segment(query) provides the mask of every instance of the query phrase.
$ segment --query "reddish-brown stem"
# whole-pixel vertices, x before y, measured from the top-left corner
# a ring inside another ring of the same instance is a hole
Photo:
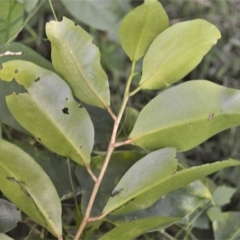
[[[112,154],[115,148],[117,133],[120,122],[125,108],[129,98],[129,91],[131,82],[134,75],[135,62],[133,62],[130,75],[127,82],[125,91],[121,108],[120,109],[117,117],[116,118],[115,114],[111,111],[108,110],[111,108],[107,109],[110,114],[113,118],[114,120],[114,124],[112,133],[110,141],[108,147],[104,162],[99,175],[96,182],[95,183],[88,205],[82,221],[75,237],[74,240],[78,240],[80,237],[85,227],[89,221],[93,221],[98,220],[104,217],[103,215],[98,217],[97,216],[95,220],[92,220],[95,218],[90,218],[90,215],[92,208],[94,202],[99,188],[106,170]]]

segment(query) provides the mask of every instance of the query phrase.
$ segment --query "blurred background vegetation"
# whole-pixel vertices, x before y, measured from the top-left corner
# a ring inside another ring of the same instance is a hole
[[[192,19],[201,18],[207,20],[217,26],[223,36],[207,55],[203,59],[199,66],[185,77],[182,81],[186,81],[194,79],[206,79],[225,86],[240,89],[240,0],[160,0],[169,17],[171,25],[175,23]],[[120,105],[126,79],[129,73],[130,67],[130,62],[121,48],[117,34],[118,23],[133,8],[144,2],[139,0],[120,0],[118,8],[110,9],[112,11],[109,19],[115,21],[116,24],[110,27],[107,23],[101,27],[94,24],[98,21],[94,18],[100,13],[105,14],[103,0],[94,2],[96,10],[96,14],[87,16],[82,20],[81,13],[74,12],[74,7],[68,4],[72,1],[64,0],[52,0],[53,6],[56,13],[57,19],[61,20],[62,16],[66,16],[78,23],[92,35],[95,44],[100,48],[102,59],[102,64],[109,77],[112,99],[112,104],[115,109]],[[45,23],[54,18],[48,1],[43,1],[32,0],[30,4],[23,0],[0,0],[0,44],[4,45],[9,39],[24,44],[37,52],[45,58],[51,61],[51,51],[50,44],[46,37],[45,30]],[[182,163],[190,166],[213,162],[229,158],[240,159],[240,128],[232,128],[217,135],[190,151],[182,153],[178,156]],[[195,213],[196,217],[189,218],[186,227],[182,233],[182,227],[176,226],[172,227],[165,232],[159,233],[146,234],[138,239],[175,239],[181,239],[187,232],[187,239],[209,239],[213,239],[213,233],[209,226],[209,219],[203,214]],[[211,176],[211,180],[208,181],[209,187],[215,188],[215,184],[219,186],[224,185],[234,188],[236,191],[232,198],[230,203],[224,205],[220,208],[222,212],[236,211],[240,210],[240,168],[228,168]],[[130,100],[129,105],[139,110],[156,95],[159,94],[159,91],[142,91]],[[11,128],[3,124],[3,136],[6,138],[16,138],[20,140],[27,137]],[[240,214],[235,216],[229,216],[236,226],[240,227]],[[141,72],[141,60],[136,67]],[[132,85],[137,84],[139,79],[136,77]],[[217,239],[224,239],[223,234]],[[225,226],[229,232],[231,228]]]

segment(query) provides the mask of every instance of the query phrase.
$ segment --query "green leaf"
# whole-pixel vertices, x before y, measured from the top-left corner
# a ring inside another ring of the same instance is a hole
[[[62,232],[61,215],[61,203],[56,191],[51,181],[39,165],[26,153],[12,144],[0,139],[0,183],[1,181],[0,189],[6,197],[12,201],[15,205],[29,216],[36,222],[50,231],[55,236],[61,236]]]
[[[201,205],[208,200],[212,201],[211,195],[208,189],[199,181],[196,181],[182,188],[167,194],[156,202],[151,207],[134,212],[121,215],[110,214],[105,217],[111,222],[117,225],[124,223],[122,222],[131,221],[143,218],[160,216],[165,217],[174,217],[183,218],[192,213]]]
[[[17,226],[17,222],[21,221],[21,216],[20,211],[17,210],[15,206],[11,203],[5,200],[0,198],[0,232],[2,233],[7,232],[16,227]],[[2,239],[1,237],[0,239]]]
[[[113,211],[132,199],[136,198],[140,195],[147,195],[146,193],[151,189],[158,185],[170,176],[176,171],[177,167],[177,161],[175,158],[176,150],[172,148],[165,148],[151,153],[146,156],[140,160],[129,169],[121,179],[116,186],[112,192],[112,196],[108,201],[103,211],[104,213]]]
[[[141,209],[147,208],[151,206],[159,199],[166,194],[173,191],[183,187],[194,181],[195,181],[204,177],[219,170],[227,167],[236,166],[240,165],[240,162],[235,160],[230,159],[225,161],[213,163],[214,164],[207,164],[197,167],[193,167],[179,171],[160,182],[152,188],[147,192],[138,196],[138,197],[132,199],[124,206],[112,213],[115,214],[121,214],[140,210]]]
[[[0,239],[3,240],[14,240],[8,236],[4,234],[0,233]]]
[[[27,153],[41,166],[47,175],[48,175],[55,187],[61,200],[65,200],[65,199],[73,196],[74,194],[71,185],[67,161],[63,158],[51,152],[46,149],[43,150],[22,141],[14,141],[14,144],[21,148],[23,150]],[[72,182],[74,189],[77,190],[79,184],[75,176],[75,167],[71,167]]]
[[[1,1],[0,16],[0,44],[5,44],[9,39],[15,35],[21,26],[21,25],[23,21],[23,16],[24,10],[23,5],[19,3],[14,0],[3,0]]]
[[[230,203],[230,200],[232,196],[236,191],[236,189],[234,188],[223,186],[219,186],[213,193],[213,197],[214,203],[218,206],[222,206],[226,204]]]
[[[127,1],[117,0],[112,1],[106,0],[97,1],[87,0],[71,0],[73,1],[65,0],[61,0],[61,1],[68,11],[77,19],[83,22],[88,25],[100,30],[107,31],[111,30],[122,17],[124,8],[123,10],[124,5],[130,1],[128,0]]]
[[[240,91],[220,86],[208,81],[200,80],[186,82],[171,88],[161,93],[147,104],[140,113],[133,130],[130,135],[131,143],[152,150],[167,147],[173,147],[180,151],[186,151],[198,145],[210,137],[226,129],[240,125]]]
[[[115,228],[100,238],[99,240],[106,240],[119,239],[120,235],[121,239],[128,240],[134,239],[141,235],[142,234],[155,229],[163,228],[168,226],[179,220],[179,218],[158,217],[152,217],[148,218],[145,218],[125,223]]]
[[[176,24],[168,28],[155,39],[149,49],[144,59],[143,64],[142,76],[139,88],[146,89],[160,89],[170,85],[181,79],[199,64],[203,57],[217,41],[220,37],[220,33],[215,26],[202,19],[195,19],[197,20],[188,21]]]
[[[212,222],[215,221],[222,223],[226,223],[224,222],[226,221],[223,213],[219,207],[214,207],[216,206],[212,207],[207,210],[207,214],[209,218]]]
[[[23,0],[24,7],[27,12],[31,12],[37,4],[38,2],[38,0]]]
[[[124,113],[122,119],[120,123],[121,129],[121,133],[120,137],[123,138],[121,137],[125,138],[128,137],[132,130],[139,115],[139,112],[135,109],[131,107],[126,107],[124,111]]]
[[[100,150],[106,151],[107,148],[110,140],[111,139],[112,131],[114,123],[113,119],[107,111],[107,110],[96,107],[89,105],[87,105],[85,104],[86,109],[88,112],[91,118],[92,122],[94,126],[95,133],[95,137],[94,141],[96,149],[102,151]]]
[[[0,66],[6,61],[19,59],[29,61],[49,70],[54,71],[53,67],[49,61],[48,61],[31,49],[19,43],[13,42],[6,46],[1,46],[0,49]],[[9,83],[0,80],[0,120],[5,124],[9,126],[22,132],[26,133],[26,131],[15,119],[10,112],[7,106],[5,98],[13,92],[19,93],[22,92],[26,92],[26,90],[20,85],[16,82],[15,81],[7,82]]]
[[[240,212],[234,211],[236,212],[227,212],[223,213],[225,220],[224,222],[214,222],[213,226],[214,234],[214,238],[216,239],[227,240],[225,239],[232,240],[238,240],[240,237],[240,230],[239,226],[240,218]]]
[[[62,22],[50,21],[46,26],[46,32],[48,37],[51,42],[52,50],[52,62],[57,72],[64,78],[71,88],[75,96],[85,103],[103,108],[109,108],[110,102],[110,95],[108,82],[106,73],[105,73],[100,64],[100,53],[97,47],[92,44],[92,37],[79,26],[75,26],[72,21],[64,17]]]
[[[67,84],[59,77],[54,73],[49,71],[29,62],[17,60],[8,62],[3,64],[3,68],[0,72],[0,79],[11,82],[13,78],[27,89],[28,93],[16,94],[14,93],[7,97],[7,104],[11,112],[21,125],[36,137],[36,139],[52,151],[60,155],[69,157],[76,162],[83,165],[84,164],[88,165],[90,161],[90,154],[93,146],[94,136],[94,131],[92,123],[87,111],[78,104],[74,99],[71,91]]]
[[[131,11],[123,20],[120,26],[119,33],[121,44],[123,48],[129,57],[133,61],[138,61],[141,57],[145,55],[149,47],[155,38],[169,26],[169,22],[168,17],[165,11],[160,3],[156,0],[146,0],[143,4]]]
[[[91,212],[92,216],[100,215],[103,209],[112,193],[113,189],[128,169],[135,163],[145,155],[144,153],[131,151],[121,151],[119,152],[114,152],[111,157],[108,167],[105,173],[98,192]],[[89,201],[94,185],[92,179],[86,169],[78,165],[76,171],[76,175],[78,179],[81,186],[82,194],[82,201],[81,205],[82,205],[83,212],[85,211]],[[104,162],[105,156],[101,156],[93,157],[91,161],[91,168],[95,175],[98,176]]]

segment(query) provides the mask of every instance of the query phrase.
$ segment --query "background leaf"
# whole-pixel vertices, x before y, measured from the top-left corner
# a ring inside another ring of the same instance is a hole
[[[27,89],[29,93],[17,94],[14,93],[7,97],[7,104],[11,112],[21,125],[34,135],[36,139],[52,151],[57,153],[63,156],[67,156],[78,163],[83,164],[88,164],[90,161],[90,154],[92,150],[94,138],[94,131],[92,123],[87,111],[83,108],[79,108],[79,104],[74,99],[71,91],[67,84],[59,77],[54,73],[49,71],[29,62],[17,60],[15,61],[11,61],[3,64],[3,68],[0,72],[0,79],[7,81],[12,81],[13,78]]]
[[[93,27],[99,30],[108,31],[117,26],[116,25],[125,13],[124,9],[127,8],[124,6],[130,2],[128,1],[117,0],[111,1],[107,0],[103,0],[99,2],[90,0],[61,0],[61,1],[69,12],[77,19],[92,27]]]
[[[223,213],[225,218],[225,221],[223,222],[217,222],[213,223],[213,225],[214,235],[215,239],[223,240],[228,239],[235,240],[239,239],[240,235],[239,225],[240,217],[240,212],[235,211],[232,212],[227,212]]]
[[[143,89],[160,89],[168,86],[181,79],[199,64],[203,57],[217,41],[220,37],[220,32],[215,26],[204,20],[200,19],[178,23],[168,28],[155,39],[149,49],[145,57],[143,62],[142,77],[140,81],[140,87]]]
[[[133,130],[130,135],[131,143],[148,149],[149,150],[154,150],[165,147],[173,147],[180,151],[186,151],[198,145],[210,137],[228,128],[240,125],[240,91],[220,86],[208,81],[200,80],[196,80],[183,83],[161,93],[147,104],[140,113]]]
[[[1,181],[0,189],[6,197],[12,201],[15,205],[29,216],[40,225],[46,228],[55,236],[61,236],[62,231],[61,220],[61,204],[56,191],[51,181],[39,165],[26,153],[12,144],[0,139],[0,183]]]
[[[103,70],[100,64],[100,54],[98,48],[92,44],[92,37],[79,26],[75,26],[72,21],[64,17],[61,22],[52,21],[46,25],[46,32],[48,37],[51,42],[52,50],[52,62],[57,72],[64,78],[71,88],[75,96],[85,103],[103,108],[108,108],[110,104],[110,95],[108,82],[106,73]]]
[[[3,0],[1,1],[0,16],[0,44],[5,44],[9,39],[15,35],[21,26],[21,25],[23,21],[23,14],[24,10],[23,5],[14,0]]]
[[[178,218],[158,217],[152,217],[150,218],[146,218],[140,219],[130,222],[125,223],[114,229],[110,231],[102,237],[101,236],[100,240],[110,240],[119,238],[120,235],[122,239],[127,240],[134,239],[144,233],[157,228],[163,228],[179,220]]]
[[[16,227],[18,222],[21,221],[21,216],[20,211],[17,210],[15,206],[11,203],[5,200],[0,198],[0,233],[4,233]],[[3,184],[2,182],[1,184]]]
[[[146,156],[133,165],[124,175],[118,183],[114,189],[111,196],[103,210],[103,213],[110,212],[118,208],[124,204],[132,199],[136,198],[140,195],[146,195],[149,190],[153,188],[166,179],[176,171],[177,165],[177,161],[175,158],[176,154],[176,150],[172,148],[165,148],[151,153]]]
[[[53,68],[52,64],[41,56],[31,49],[20,43],[15,42],[11,42],[8,46],[1,46],[0,49],[0,66],[5,62],[18,59],[29,61],[49,70],[54,71]],[[26,133],[26,131],[15,119],[10,112],[7,106],[5,98],[13,92],[20,93],[26,92],[26,90],[20,85],[17,82],[13,81],[7,83],[4,81],[0,81],[0,120],[5,124],[9,126],[22,132]],[[9,52],[13,54],[11,55],[5,53],[10,53]]]
[[[39,149],[38,147],[34,146],[31,145],[24,142],[14,141],[15,146],[16,145],[26,152],[42,167],[45,172],[49,177],[54,185],[57,191],[60,198],[61,199],[65,199],[69,197],[72,197],[74,193],[73,192],[71,185],[67,160],[51,152],[46,149]],[[73,186],[75,190],[77,190],[79,185],[77,180],[75,176],[75,166],[72,166],[71,169]]]
[[[130,12],[126,16],[122,21],[120,26],[119,33],[121,44],[123,48],[129,57],[133,61],[137,61],[143,56],[144,56],[148,49],[151,44],[156,37],[169,26],[169,22],[168,17],[165,11],[160,3],[156,0],[145,0],[143,4]]]
[[[213,193],[213,197],[214,203],[218,206],[222,206],[226,204],[230,203],[230,200],[233,195],[237,190],[237,189],[231,187],[223,186],[219,186]]]
[[[230,159],[225,161],[208,164],[203,165],[198,167],[193,167],[179,171],[169,177],[161,182],[160,181],[157,185],[147,192],[138,196],[138,197],[134,198],[125,205],[113,212],[112,214],[120,214],[127,213],[140,210],[151,206],[159,199],[166,194],[173,191],[183,187],[194,181],[202,178],[212,173],[224,168],[232,166],[236,166],[240,165],[240,162],[235,160]]]

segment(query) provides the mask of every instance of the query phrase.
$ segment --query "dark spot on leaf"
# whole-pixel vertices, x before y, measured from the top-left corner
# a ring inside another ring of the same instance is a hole
[[[111,197],[118,196],[123,190],[123,188],[122,188],[118,190],[113,190],[112,195],[111,193]]]
[[[131,202],[135,200],[135,198],[134,198],[129,201],[130,202]]]
[[[65,99],[68,100],[68,98]]]
[[[41,142],[41,138],[37,138],[38,141]]]
[[[212,113],[210,114],[209,115],[207,119],[209,121],[210,121],[214,118],[214,114]]]
[[[65,114],[69,114],[69,111],[67,107],[66,107],[62,109],[63,113]]]
[[[38,77],[38,78],[34,80],[34,82],[38,82],[40,79],[40,77]]]
[[[16,75],[18,73],[18,69],[17,68],[14,72]]]
[[[192,126],[192,123],[189,123],[190,126]]]
[[[82,147],[83,146],[80,146],[80,150]]]

